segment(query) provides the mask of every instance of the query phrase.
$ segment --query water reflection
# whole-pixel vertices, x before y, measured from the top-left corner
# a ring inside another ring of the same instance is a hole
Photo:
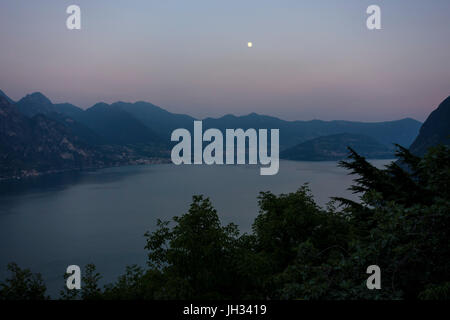
[[[271,191],[276,194],[292,192],[308,181],[318,204],[323,205],[333,196],[356,198],[347,190],[354,178],[333,162],[300,162],[280,161],[280,172],[274,176],[260,176],[258,166],[183,166],[163,165],[135,166],[105,169],[91,172],[59,174],[18,181],[0,182],[0,277],[4,277],[6,264],[13,261],[36,272],[42,273],[52,293],[57,293],[63,284],[62,276],[66,267],[71,264],[83,265],[94,262],[107,281],[111,281],[124,271],[126,265],[133,264],[144,265],[146,258],[144,232],[155,229],[156,219],[170,220],[173,216],[187,212],[193,194],[204,194],[210,198],[223,223],[235,222],[243,233],[251,231],[251,225],[258,213],[257,197],[260,191]],[[373,161],[378,166],[386,164],[388,160]]]

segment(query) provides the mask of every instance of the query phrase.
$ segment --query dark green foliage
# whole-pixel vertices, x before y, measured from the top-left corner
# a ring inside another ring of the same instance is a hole
[[[100,286],[99,287],[99,282],[102,278],[100,274],[96,270],[96,266],[93,264],[87,264],[84,269],[82,273],[81,282],[81,286],[82,290],[75,290],[77,289],[70,290],[67,288],[66,283],[69,274],[64,274],[64,284],[63,288],[60,292],[61,299],[66,300],[77,300],[81,299],[86,300],[99,300],[104,299],[103,292]]]
[[[16,263],[11,263],[6,267],[11,274],[12,275],[3,282],[0,282],[0,300],[44,300],[49,298],[45,295],[46,287],[40,274],[34,274],[28,269],[21,269]]]
[[[232,298],[235,292],[233,272],[234,272],[233,257],[239,248],[237,241],[238,237],[237,226],[233,225],[222,226],[216,211],[212,206],[209,199],[205,199],[201,196],[194,196],[188,213],[173,219],[176,224],[173,228],[169,228],[169,223],[158,221],[159,230],[146,234],[147,240],[146,248],[149,252],[149,267],[152,272],[160,272],[166,283],[163,287],[158,289],[155,293],[162,298],[175,298],[184,299],[188,298],[211,299]]]
[[[60,291],[60,296],[62,300],[78,300],[79,298],[79,290],[69,290],[66,285],[66,282],[70,274],[64,273],[63,278],[64,276],[64,283],[63,287]]]
[[[419,298],[423,300],[450,300],[450,282],[448,282],[438,285],[431,285],[427,287],[427,289],[420,293]]]
[[[148,257],[148,268],[132,266],[117,281],[102,288],[98,284],[100,277],[93,265],[88,265],[83,273],[83,283],[79,297],[85,299],[448,299],[450,295],[450,244],[448,232],[450,228],[450,149],[444,145],[433,148],[421,159],[399,146],[398,156],[407,167],[392,163],[383,169],[376,168],[352,150],[349,160],[340,163],[356,176],[352,190],[360,195],[359,203],[338,197],[324,209],[316,205],[307,185],[290,194],[275,195],[269,192],[261,193],[259,199],[260,212],[254,223],[252,233],[240,235],[236,225],[223,226],[209,199],[201,196],[195,196],[188,212],[170,222],[158,221],[157,230],[146,234]],[[31,279],[31,274],[21,271],[16,267],[11,269],[17,276],[2,285],[1,298],[44,297],[45,287],[37,280],[29,282],[20,279]],[[367,290],[367,267],[371,265],[378,265],[381,269],[381,290]],[[76,299],[76,294],[63,291],[62,299]]]
[[[102,292],[101,288],[99,286],[98,281],[102,278],[100,274],[96,271],[96,267],[92,264],[88,264],[85,268],[82,278],[82,286],[83,290],[81,292],[81,298],[84,300],[96,300],[101,298]]]
[[[118,279],[114,284],[110,284],[105,287],[103,298],[110,300],[147,300],[156,298],[155,291],[163,284],[162,279],[163,281],[162,275],[158,272],[154,272],[150,270],[145,270],[138,266],[134,265],[126,267],[126,273],[118,278]]]
[[[270,193],[261,193],[259,202],[261,210],[259,215],[256,219],[253,227],[255,239],[256,250],[266,265],[266,274],[261,277],[264,291],[266,296],[272,298],[297,298],[292,293],[293,287],[297,287],[299,283],[293,284],[290,280],[292,269],[298,262],[301,255],[303,263],[307,261],[302,258],[306,248],[310,249],[309,255],[316,251],[317,255],[321,251],[328,253],[335,252],[340,256],[345,249],[341,248],[339,244],[345,244],[347,240],[348,229],[345,223],[345,219],[331,212],[323,211],[315,204],[307,186],[304,186],[296,192],[286,195],[276,196]],[[314,256],[309,257],[314,260]]]
[[[389,293],[388,297],[418,298],[425,296],[421,293],[430,285],[441,285],[449,280],[450,268],[450,251],[448,231],[450,226],[449,186],[450,176],[450,153],[447,146],[432,147],[423,159],[417,158],[401,147],[398,155],[403,162],[409,165],[409,171],[402,170],[395,162],[391,164],[384,170],[377,169],[353,152],[350,162],[342,162],[343,166],[350,169],[359,176],[356,180],[356,185],[352,189],[361,193],[362,205],[347,201],[343,201],[348,207],[342,212],[347,212],[351,226],[360,235],[352,241],[357,246],[353,249],[358,257],[366,256],[381,267],[383,272],[384,293]]]

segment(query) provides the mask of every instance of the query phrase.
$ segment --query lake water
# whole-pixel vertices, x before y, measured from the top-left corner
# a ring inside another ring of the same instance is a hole
[[[93,262],[108,283],[124,272],[126,265],[134,264],[145,265],[146,257],[144,232],[154,230],[158,218],[165,220],[187,212],[193,194],[202,194],[210,198],[223,223],[235,222],[242,232],[249,232],[254,219],[258,213],[257,198],[259,191],[271,191],[276,194],[292,192],[308,181],[318,204],[323,205],[333,196],[355,197],[347,189],[354,179],[343,169],[336,166],[336,162],[302,162],[280,161],[280,172],[274,176],[259,176],[259,166],[175,166],[170,164],[125,167],[104,169],[92,172],[59,174],[12,182],[0,182],[0,278],[6,277],[6,264],[13,261],[43,275],[50,293],[55,295],[64,284],[63,275],[68,265],[74,264],[82,266]],[[392,160],[373,160],[373,164],[380,168]]]

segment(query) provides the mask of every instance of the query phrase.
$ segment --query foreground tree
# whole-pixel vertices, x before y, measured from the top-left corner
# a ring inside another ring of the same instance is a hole
[[[448,147],[440,146],[432,149],[422,158],[416,157],[400,146],[398,153],[399,161],[379,170],[351,149],[349,159],[340,163],[357,177],[351,189],[361,197],[359,202],[338,197],[325,208],[321,208],[315,203],[307,184],[294,193],[277,195],[265,191],[259,195],[260,212],[253,225],[252,234],[240,234],[235,224],[223,226],[209,199],[195,195],[188,212],[172,221],[158,221],[156,230],[145,234],[148,253],[148,268],[130,266],[117,281],[102,288],[98,284],[101,276],[91,264],[84,270],[81,293],[63,290],[62,299],[450,299],[450,238],[448,232],[450,225],[450,152]],[[41,278],[12,264],[9,268],[13,276],[0,285],[0,299],[45,299],[45,288]],[[366,268],[371,265],[378,265],[381,269],[381,290],[368,290]]]
[[[448,289],[450,277],[450,239],[448,232],[450,225],[450,154],[447,146],[440,146],[430,149],[423,159],[416,157],[407,150],[400,147],[398,154],[400,161],[389,165],[384,170],[376,169],[352,150],[350,161],[345,161],[340,164],[358,175],[353,190],[361,193],[361,204],[342,199],[338,199],[348,207],[342,212],[348,214],[351,227],[358,235],[353,241],[354,256],[366,257],[367,263],[378,264],[383,270],[384,291],[391,298],[397,297],[408,298],[450,297]]]
[[[158,289],[156,294],[163,298],[190,298],[209,299],[232,298],[236,292],[234,285],[236,271],[233,258],[239,249],[238,240],[239,233],[236,225],[232,224],[222,226],[216,211],[212,206],[209,199],[201,196],[194,196],[188,213],[173,219],[176,224],[173,228],[169,228],[169,222],[158,221],[158,231],[146,233],[150,272],[163,275],[165,285]]]
[[[44,300],[49,298],[45,295],[46,287],[40,274],[34,274],[28,269],[21,269],[16,263],[10,263],[7,268],[10,273],[10,277],[3,282],[0,282],[0,300]]]

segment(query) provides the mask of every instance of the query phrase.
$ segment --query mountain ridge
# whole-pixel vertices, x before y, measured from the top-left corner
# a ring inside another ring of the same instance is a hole
[[[142,124],[130,114],[123,112],[116,108],[103,102],[100,102],[85,110],[69,103],[65,103],[53,104],[50,99],[40,92],[35,92],[27,95],[18,101],[15,105],[21,113],[29,117],[41,114],[45,115],[56,120],[66,119],[65,123],[70,125],[74,131],[82,136],[91,136],[89,140],[99,143],[118,145],[142,143],[147,143],[156,145],[163,144],[160,138],[149,128]],[[72,123],[69,122],[72,118]]]
[[[16,102],[8,96],[1,90],[0,91],[0,96],[5,98],[9,103],[13,104]]]
[[[111,143],[123,143],[124,141],[115,135],[115,131],[107,130],[111,124],[103,123],[108,115],[112,117],[113,112],[119,117],[119,110],[127,113],[149,129],[147,130],[123,113],[124,121],[129,121],[129,125],[123,125],[121,129],[132,128],[136,129],[134,134],[130,133],[134,138],[123,139],[128,142],[140,141],[139,136],[147,137],[152,143],[170,145],[171,132],[178,128],[185,128],[192,132],[194,117],[184,114],[173,113],[151,103],[143,101],[131,102],[118,101],[111,104],[100,102],[84,110],[68,103],[49,105],[50,100],[40,93],[34,93],[24,97],[16,104],[21,112],[30,116],[40,113],[47,114],[51,112],[62,113],[85,125]],[[306,141],[322,136],[344,133],[363,134],[370,136],[379,142],[393,149],[394,143],[409,147],[418,134],[421,123],[411,118],[380,122],[362,122],[343,120],[335,120],[327,121],[315,119],[311,120],[285,120],[272,116],[252,112],[246,115],[238,116],[230,114],[215,118],[209,117],[202,119],[204,129],[215,128],[222,130],[229,128],[280,129],[280,150],[284,150]],[[96,112],[104,114],[102,117],[98,113],[95,120],[91,119],[89,113],[95,117]],[[118,126],[118,120],[109,119],[114,125]],[[122,130],[121,134],[126,134],[128,130]],[[142,132],[137,134],[139,126]],[[26,105],[29,101],[33,102],[37,102]]]
[[[36,115],[30,118],[22,114],[5,98],[0,95],[0,179],[17,176],[26,176],[35,175],[41,172],[59,171],[77,168],[77,169],[106,164],[99,160],[95,150],[78,139],[78,137],[69,133],[66,127],[57,121],[48,118],[41,114]]]
[[[439,105],[428,117],[421,127],[418,135],[410,147],[410,151],[415,155],[422,156],[425,154],[429,147],[441,144],[450,145],[450,95],[442,102]]]
[[[323,136],[309,140],[298,145],[283,151],[280,155],[280,158],[289,160],[304,161],[334,161],[344,159],[349,155],[348,147],[350,147],[356,151],[360,155],[370,159],[391,159],[395,157],[393,150],[390,149],[369,136],[357,134],[342,133],[328,136]]]
[[[93,166],[108,166],[113,163],[118,164],[133,163],[152,158],[169,158],[171,146],[175,143],[170,141],[171,132],[178,128],[184,128],[192,132],[195,118],[189,115],[172,113],[160,107],[146,101],[128,102],[119,101],[111,104],[100,102],[85,110],[69,103],[54,103],[42,93],[34,92],[11,104],[4,93],[2,103],[8,103],[10,109],[16,111],[16,118],[22,116],[22,121],[34,122],[38,120],[42,126],[52,123],[49,127],[58,126],[58,130],[54,129],[55,137],[47,137],[52,145],[58,145],[59,138],[64,135],[68,141],[74,141],[81,146],[86,146],[86,153],[91,152]],[[383,158],[392,151],[394,142],[407,146],[414,140],[422,123],[410,118],[383,122],[360,122],[341,120],[326,121],[322,120],[286,120],[253,112],[246,115],[239,116],[228,114],[218,118],[208,117],[202,120],[204,130],[216,128],[221,130],[237,128],[248,129],[280,129],[280,152],[315,139],[320,139],[313,143],[324,143],[334,135],[338,135],[336,142],[342,143],[358,138],[344,135],[359,135],[359,139],[370,143],[374,147],[371,153]],[[86,165],[80,163],[67,165],[67,161],[63,163],[66,167],[79,168]],[[61,160],[49,156],[56,168]],[[22,163],[26,167],[34,162],[31,157]],[[7,149],[3,149],[0,155],[8,157]],[[7,136],[3,133],[4,143],[8,145]],[[24,154],[14,154],[18,160]],[[310,160],[316,156],[309,153],[311,159],[305,158],[303,160]],[[47,135],[44,131],[37,136]],[[33,153],[39,161],[39,154]],[[102,165],[98,159],[103,159]]]

